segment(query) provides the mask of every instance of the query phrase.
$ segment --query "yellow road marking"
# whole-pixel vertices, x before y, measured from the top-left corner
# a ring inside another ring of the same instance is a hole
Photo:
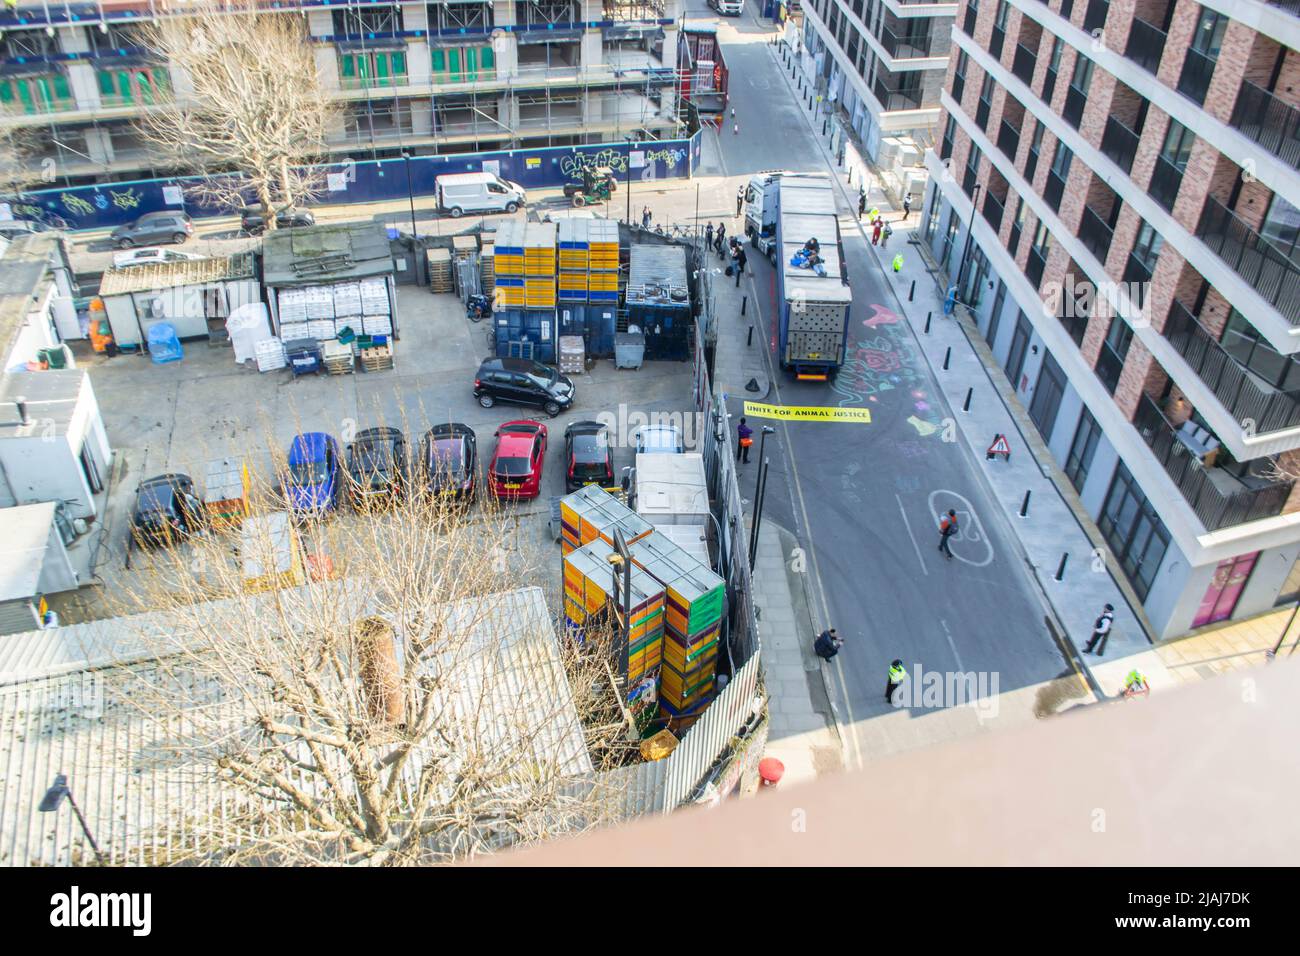
[[[774,405],[745,401],[744,406],[744,415],[749,416],[786,421],[830,421],[870,423],[872,419],[869,409],[846,407],[790,406]]]

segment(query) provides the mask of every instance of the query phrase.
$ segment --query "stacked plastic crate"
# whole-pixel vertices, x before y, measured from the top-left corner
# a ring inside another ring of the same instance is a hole
[[[612,495],[595,485],[588,485],[562,499],[560,504],[562,553],[566,554],[595,540],[603,540],[610,544],[614,542],[614,531],[621,531],[627,544],[639,540],[653,531],[653,526]]]
[[[563,308],[572,310],[576,304],[578,311],[586,304],[588,293],[589,246],[588,233],[591,220],[577,219],[563,219],[558,224],[558,255],[559,265],[558,298]]]
[[[525,285],[524,306],[530,310],[554,310],[556,306],[556,257],[557,231],[555,223],[527,223],[525,227],[523,248]]]
[[[662,710],[673,717],[693,716],[706,706],[712,694],[720,639],[725,590],[724,580],[661,534],[653,533],[632,544],[629,549],[634,563],[661,584],[665,589],[666,613],[663,661],[659,679],[659,702]]]
[[[494,311],[523,308],[525,303],[524,292],[524,231],[526,224],[519,220],[508,220],[499,224],[496,235],[494,261],[496,281]]]
[[[588,300],[592,303],[616,305],[618,300],[619,248],[619,228],[617,222],[601,219],[588,220],[589,264],[588,287]]]

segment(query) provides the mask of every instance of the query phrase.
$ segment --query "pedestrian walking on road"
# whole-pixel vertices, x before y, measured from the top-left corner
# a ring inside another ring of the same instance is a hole
[[[821,658],[829,662],[838,652],[844,643],[843,639],[839,638],[835,627],[822,632],[815,640],[814,645],[815,653]]]
[[[738,122],[737,124],[733,124],[733,135],[738,135],[739,129]]]
[[[736,252],[736,287],[738,288],[740,284],[740,277],[744,274],[747,262],[747,256],[743,246],[737,245]]]
[[[886,701],[892,703],[893,699],[894,693],[901,684],[907,678],[907,673],[901,660],[895,659],[891,664],[889,668],[885,697]]]
[[[737,204],[736,209],[736,216],[738,217],[742,214],[745,192],[744,185],[738,187],[736,200]]]
[[[910,214],[911,205],[912,201],[910,193],[904,196],[903,201],[904,219],[905,221]]]
[[[1094,646],[1097,648],[1096,653],[1100,658],[1104,653],[1104,648],[1113,624],[1114,609],[1112,605],[1107,602],[1101,615],[1095,620],[1092,634],[1084,649],[1084,653],[1092,653]]]
[[[872,245],[878,245],[882,232],[882,222],[880,219],[876,219],[872,228]]]
[[[730,109],[730,118],[734,121],[736,117],[736,111],[733,105]]]
[[[882,218],[883,227],[881,231],[881,239],[880,244],[882,248],[887,246],[888,239],[892,236],[893,232],[892,228],[889,223],[883,221]]]
[[[749,463],[749,457],[750,449],[753,443],[752,435],[753,431],[746,423],[746,419],[742,416],[737,427],[738,444],[737,459],[738,462]]]
[[[714,243],[714,227],[712,223],[708,223],[705,231],[706,245],[707,248],[712,248]]]
[[[949,510],[939,523],[940,539],[938,550],[946,555],[951,560],[954,556],[950,549],[949,538],[958,531],[958,524],[956,514],[954,510]]]

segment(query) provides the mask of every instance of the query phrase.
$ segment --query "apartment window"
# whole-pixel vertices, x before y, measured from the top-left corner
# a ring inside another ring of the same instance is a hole
[[[1242,315],[1233,309],[1230,314],[1221,338],[1221,346],[1240,364],[1279,390],[1291,392],[1300,392],[1300,363],[1295,358],[1279,354]]]
[[[964,50],[959,50],[956,57],[951,92],[953,99],[959,103],[963,100],[964,85],[968,63],[968,56]]]
[[[1260,229],[1261,234],[1283,253],[1294,261],[1300,262],[1300,258],[1297,254],[1297,246],[1300,242],[1300,210],[1278,194],[1274,194]]]
[[[1036,289],[1040,285],[1047,260],[1050,254],[1053,242],[1052,236],[1045,223],[1040,222],[1035,233],[1030,249],[1026,267],[1026,275]]]
[[[165,67],[113,70],[97,70],[97,78],[101,104],[105,106],[120,105],[148,105],[158,102],[170,89],[170,77]]]
[[[963,30],[969,35],[973,37],[978,16],[978,0],[968,0],[963,22]]]
[[[1106,499],[1098,524],[1112,550],[1139,597],[1145,601],[1169,544],[1170,535],[1126,466],[1120,461]]]
[[[67,77],[63,72],[43,75],[0,78],[0,112],[20,112],[28,115],[73,108],[76,104],[70,90]]]
[[[1035,126],[1027,156],[1024,174],[1026,180],[1032,183],[1035,174],[1038,161],[1040,156],[1045,127],[1041,122],[1035,122]]]
[[[1049,175],[1044,190],[1044,198],[1054,211],[1058,211],[1062,199],[1072,160],[1072,152],[1064,143],[1058,140],[1055,151]]]
[[[991,109],[991,102],[996,86],[993,74],[986,74],[982,84],[976,112],[976,124],[987,132],[987,123]]]
[[[999,279],[987,329],[984,338],[992,349],[995,342],[1006,297],[1007,289],[1005,282]]]
[[[1013,257],[1016,255],[1024,225],[1025,217],[1025,205],[1023,199],[1015,195],[1016,209],[1008,241],[1008,250]]]
[[[1048,67],[1046,73],[1041,97],[1044,103],[1050,105],[1056,81],[1059,74],[1064,47],[1063,41],[1058,37],[1054,39]]]
[[[962,300],[973,309],[977,309],[981,303],[985,286],[985,282],[989,268],[989,262],[984,252],[978,245],[974,245],[971,256],[972,266],[967,277],[967,286],[962,295]]]
[[[1007,0],[999,0],[997,8],[989,46],[989,51],[995,59],[1000,59],[1004,45],[1009,7]]]
[[[957,127],[957,122],[954,116],[950,114],[946,122],[941,144],[940,158],[946,160],[951,157],[955,140]]]
[[[1083,408],[1074,438],[1066,461],[1064,470],[1078,492],[1082,492],[1088,476],[1102,433],[1100,426],[1088,409]]]
[[[927,241],[932,240],[935,230],[937,229],[940,209],[939,196],[939,191],[936,189],[932,194],[929,205],[924,234]]]
[[[407,72],[405,51],[362,51],[354,53],[340,54],[339,59],[341,85],[346,88],[401,85],[406,82]]]
[[[1163,237],[1150,224],[1143,220],[1140,225],[1132,252],[1133,256],[1145,266],[1149,275],[1154,273],[1158,257],[1163,245]]]
[[[1161,150],[1155,161],[1148,190],[1151,196],[1168,211],[1172,211],[1195,140],[1195,134],[1176,120],[1171,119]]]
[[[1095,368],[1096,374],[1109,393],[1113,395],[1119,381],[1125,359],[1133,337],[1132,329],[1121,317],[1115,317],[1112,321]]]
[[[1178,83],[1178,91],[1199,104],[1203,104],[1209,87],[1220,50],[1228,18],[1217,12],[1203,7],[1190,46],[1185,56],[1183,67]]]
[[[433,81],[456,83],[491,78],[495,73],[494,53],[491,46],[467,47],[435,48],[431,52],[431,70]]]
[[[479,0],[479,2],[460,2],[452,3],[442,2],[426,4],[427,21],[430,30],[463,30],[467,32],[488,32],[494,24],[494,12],[491,0]]]
[[[1195,140],[1195,135],[1192,131],[1176,120],[1171,119],[1161,151],[1159,156],[1181,171],[1186,169]]]
[[[941,262],[945,269],[949,267],[951,257],[960,223],[955,209],[950,209],[941,257]]]
[[[973,191],[977,181],[979,167],[982,156],[979,147],[972,142],[968,154],[962,186],[964,192],[973,198]]]
[[[1094,67],[1093,61],[1081,55],[1076,60],[1074,71],[1067,93],[1063,114],[1064,119],[1077,129],[1085,109]]]
[[[1030,408],[1030,416],[1044,440],[1049,440],[1054,428],[1066,385],[1065,375],[1052,355],[1047,353],[1040,371]]]

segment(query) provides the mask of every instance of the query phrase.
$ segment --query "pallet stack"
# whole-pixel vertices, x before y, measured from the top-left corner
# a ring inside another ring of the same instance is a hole
[[[610,220],[588,220],[589,263],[588,282],[588,302],[600,304],[617,304],[618,299],[619,251],[619,234],[618,223]]]
[[[452,286],[451,252],[447,249],[441,248],[427,249],[426,258],[430,281],[431,293],[449,293],[453,291]]]
[[[361,348],[359,352],[364,370],[368,372],[389,370],[394,367],[392,347],[389,343]]]
[[[653,527],[614,496],[595,485],[588,485],[562,499],[560,503],[562,553],[567,554],[594,541],[601,540],[613,545],[615,530],[621,531],[626,542],[630,544],[651,534]]]
[[[626,607],[629,620],[626,652],[619,654],[618,669],[625,682],[625,698],[630,705],[649,705],[657,698],[656,687],[665,643],[665,594],[662,584],[634,565],[630,574],[630,598],[616,593],[614,584],[613,547],[603,540],[596,540],[565,556],[564,575],[566,631],[575,641],[584,641],[587,626],[607,622],[616,628],[622,624],[620,617]],[[620,571],[618,589],[622,590],[624,578]]]
[[[206,517],[212,529],[221,530],[240,527],[244,518],[250,514],[250,478],[247,465],[235,458],[223,458],[209,461],[206,468],[203,500]]]
[[[495,288],[495,248],[493,242],[493,238],[485,235],[483,248],[481,252],[480,264],[482,293],[487,296],[492,296]]]
[[[703,709],[711,698],[721,633],[721,623],[725,597],[725,581],[661,534],[653,533],[630,545],[629,549],[634,563],[661,584],[665,588],[666,614],[663,659],[659,682],[659,703],[662,710],[673,717],[693,716]]]

